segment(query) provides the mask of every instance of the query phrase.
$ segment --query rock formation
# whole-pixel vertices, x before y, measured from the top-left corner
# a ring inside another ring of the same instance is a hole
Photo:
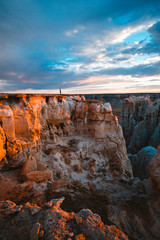
[[[5,240],[11,239],[10,240],[18,239],[29,240],[27,239],[34,240],[38,239],[53,240],[73,239],[80,240],[90,239],[95,240],[128,240],[128,237],[124,233],[117,229],[114,225],[110,226],[104,225],[99,215],[93,213],[88,209],[83,209],[77,213],[70,213],[63,211],[60,207],[61,203],[63,202],[64,198],[52,200],[45,205],[43,209],[39,207],[35,204],[30,204],[29,202],[24,205],[17,205],[13,202],[9,201],[0,202],[0,240]]]
[[[126,99],[125,99],[123,103],[122,112],[120,122],[123,129],[125,140],[126,138],[127,147],[128,151],[132,153],[136,153],[141,149],[146,146],[151,146],[155,148],[157,148],[157,147],[160,142],[160,99],[156,99],[153,103],[149,97],[130,97]]]
[[[138,178],[133,178],[131,165],[127,156],[127,152],[121,126],[119,125],[117,117],[112,114],[112,109],[109,103],[103,103],[97,100],[85,100],[84,96],[42,95],[3,95],[0,98],[0,207],[0,239],[4,240],[15,239],[65,239],[69,240],[90,239],[119,239],[146,240],[159,240],[160,233],[159,172],[159,151],[151,163],[152,158],[156,153],[155,148],[159,140],[159,100],[153,102],[148,98],[131,98],[124,101],[122,124],[131,154],[129,156],[132,162],[134,175],[142,179],[149,178],[142,181]],[[146,147],[149,143],[154,147]]]
[[[75,96],[73,97],[61,96],[23,95],[15,95],[4,98],[0,100],[1,134],[1,165],[2,169],[23,167],[20,175],[22,180],[28,179],[33,180],[42,178],[42,175],[46,178],[48,173],[48,179],[52,178],[51,173],[46,171],[53,171],[53,179],[62,178],[66,178],[69,183],[76,181],[87,186],[91,182],[98,187],[102,187],[105,180],[112,177],[114,174],[132,176],[132,172],[130,163],[127,157],[125,143],[122,131],[117,119],[112,113],[111,107],[109,103],[104,104],[100,101],[85,101],[83,97]],[[8,163],[4,166],[5,160]],[[101,181],[98,181],[99,177],[101,177]],[[46,172],[42,174],[41,171]]]
[[[156,153],[156,149],[160,142],[160,99],[156,99],[153,101],[151,101],[150,97],[145,97],[141,96],[137,97],[132,96],[132,97],[127,98],[123,101],[123,105],[120,120],[121,125],[123,129],[125,140],[126,140],[128,155],[131,161],[133,170],[134,176],[138,177],[141,179],[149,178],[148,165],[151,161]]]

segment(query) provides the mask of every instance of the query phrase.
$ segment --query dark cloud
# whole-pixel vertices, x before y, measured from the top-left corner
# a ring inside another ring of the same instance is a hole
[[[148,30],[153,37],[155,42],[158,42],[159,44],[160,40],[160,21],[159,21],[157,22],[153,25],[153,26],[148,29]]]
[[[148,38],[143,40],[139,42],[139,44],[129,48],[123,50],[122,53],[125,54],[133,54],[131,55],[140,54],[152,54],[154,53],[159,54],[160,52],[160,21],[159,21],[154,24],[153,25],[153,26],[148,29],[149,34],[150,32],[150,38],[148,42]]]

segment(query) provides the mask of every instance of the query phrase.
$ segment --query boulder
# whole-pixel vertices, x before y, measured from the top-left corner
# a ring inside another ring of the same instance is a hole
[[[47,181],[51,180],[53,176],[53,172],[49,170],[45,170],[47,171],[35,171],[26,173],[26,180],[28,180],[34,182],[40,182]]]

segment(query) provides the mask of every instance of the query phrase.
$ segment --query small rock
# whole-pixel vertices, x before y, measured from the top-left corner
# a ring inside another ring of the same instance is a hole
[[[96,185],[94,183],[90,182],[88,182],[88,185],[92,191],[95,191],[96,189]]]
[[[26,176],[27,180],[35,182],[41,182],[51,180],[53,176],[53,172],[49,170],[45,170],[47,171],[34,171],[33,173],[33,171],[26,174]]]
[[[83,234],[79,234],[75,236],[75,240],[85,240],[85,238]]]
[[[115,176],[119,176],[120,174],[117,170],[113,170],[113,175]]]
[[[47,208],[51,208],[53,206],[53,202],[51,201],[48,202],[44,204],[46,205],[43,205]]]
[[[67,187],[67,179],[63,178],[64,179],[60,179],[58,180],[53,182],[50,186],[51,189],[54,190],[64,187]]]
[[[78,173],[82,173],[82,168],[77,164],[73,165],[74,172],[75,171]]]
[[[63,196],[62,198],[56,199],[54,199],[45,204],[45,207],[50,208],[53,206],[57,207],[61,207],[60,206],[64,200],[65,199]]]
[[[73,234],[75,233],[72,232],[68,233],[69,238],[70,237],[73,237],[75,235]]]
[[[41,210],[41,207],[38,207],[36,204],[32,204],[28,202],[24,205],[27,207],[28,207],[32,215],[36,214],[37,213]]]
[[[78,224],[78,225],[82,223],[83,221],[82,217],[75,216],[76,223]]]

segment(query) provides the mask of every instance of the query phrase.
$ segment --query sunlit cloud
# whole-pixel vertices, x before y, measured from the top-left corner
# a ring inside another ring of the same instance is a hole
[[[107,75],[102,75],[98,76],[91,76],[85,79],[84,79],[77,81],[72,81],[70,82],[76,85],[82,85],[92,83],[100,84],[104,83],[109,84],[117,84],[117,80],[118,81],[122,83],[131,82],[140,82],[145,81],[145,84],[150,84],[150,81],[154,79],[154,81],[160,81],[160,75],[148,76],[139,77],[139,76],[134,77],[130,75],[125,75],[127,76],[121,75],[111,75],[113,76]]]
[[[137,76],[134,77],[130,75],[125,76],[121,75],[117,75],[113,76],[105,75],[88,77],[88,78],[77,81],[70,81],[70,87],[62,89],[62,93],[65,94],[78,94],[93,93],[95,94],[98,90],[98,93],[127,93],[146,92],[150,93],[155,92],[159,92],[160,90],[160,73],[159,75],[151,76],[145,76],[141,77]],[[59,89],[57,88],[55,89],[42,89],[38,90],[34,89],[21,89],[14,91],[6,91],[9,93],[25,93],[46,94],[59,94]]]
[[[132,92],[130,93],[137,92],[146,92],[144,91],[151,92],[159,92],[160,90],[160,75],[150,76],[138,77],[132,77],[131,75],[125,76],[119,75],[117,76],[97,76],[89,77],[85,79],[79,81],[73,82],[74,87],[72,87],[72,91],[76,91],[81,93],[85,93],[87,89],[88,94],[89,93],[94,93],[98,90],[99,93],[123,93]],[[66,93],[71,93],[70,89],[65,89]],[[154,81],[154,85],[152,84],[151,86],[151,81]]]
[[[139,25],[141,26],[133,27],[128,27],[123,29],[119,32],[114,32],[116,33],[111,34],[111,36],[107,37],[106,40],[107,41],[111,44],[119,43],[123,42],[126,38],[136,32],[138,32],[145,28],[147,29],[149,25],[148,26],[144,25]]]

